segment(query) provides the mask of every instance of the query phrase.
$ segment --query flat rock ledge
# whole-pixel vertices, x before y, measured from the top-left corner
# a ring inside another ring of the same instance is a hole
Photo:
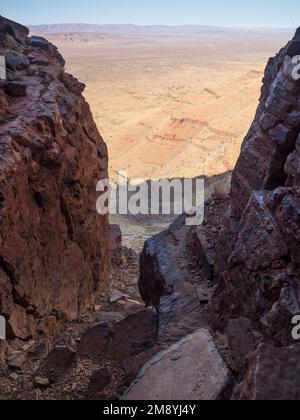
[[[145,365],[138,375],[137,379],[129,388],[121,399],[126,400],[141,401],[148,400],[152,401],[159,400],[175,401],[180,400],[190,401],[195,400],[218,400],[223,399],[231,384],[231,375],[229,370],[220,355],[215,344],[212,336],[208,329],[200,329],[172,346],[168,349],[159,353]]]

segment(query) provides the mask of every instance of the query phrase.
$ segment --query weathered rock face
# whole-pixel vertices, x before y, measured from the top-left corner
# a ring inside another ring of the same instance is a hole
[[[137,379],[132,385],[123,397],[124,400],[163,400],[167,401],[186,400],[216,400],[225,398],[227,393],[231,386],[231,376],[229,371],[221,357],[208,330],[203,329],[195,332],[172,346],[168,349],[158,354],[146,364],[139,374]]]
[[[234,341],[233,345],[236,356],[235,362],[239,373],[243,374],[244,364],[242,359],[261,342],[267,342],[280,347],[288,346],[295,343],[292,338],[292,317],[300,312],[300,141],[300,81],[293,77],[292,53],[299,44],[298,34],[295,39],[274,58],[269,61],[266,70],[259,107],[255,119],[243,144],[240,156],[233,175],[229,210],[219,240],[215,270],[216,285],[213,292],[212,307],[215,318],[215,326],[229,335]],[[291,352],[281,351],[288,357]],[[272,352],[266,353],[271,357]]]
[[[300,400],[300,374],[299,376],[300,343],[288,348],[275,348],[262,343],[257,352],[252,354],[248,361],[248,369],[243,382],[239,389],[238,398],[242,400],[259,400],[263,401],[270,400],[279,400],[283,401],[290,400]]]
[[[25,339],[39,332],[48,333],[47,325],[55,320],[74,319],[93,303],[95,291],[108,287],[109,267],[109,225],[106,217],[100,217],[96,212],[96,185],[98,180],[107,177],[107,148],[96,127],[89,108],[82,95],[85,86],[64,71],[64,60],[53,45],[40,38],[28,38],[28,29],[0,17],[0,47],[10,64],[7,81],[0,89],[0,102],[8,105],[0,122],[0,295],[0,312],[7,318],[9,338]],[[18,57],[18,72],[14,70],[12,56]]]
[[[185,222],[187,216],[183,215],[170,225],[169,229],[149,239],[145,244],[140,260],[140,271],[139,286],[141,295],[147,306],[152,305],[159,309],[160,314],[159,325],[159,343],[163,345],[170,345],[199,329],[207,325],[207,318],[209,318],[209,302],[211,297],[212,287],[211,283],[215,258],[215,244],[217,240],[223,213],[228,206],[228,200],[211,200],[206,204],[205,219],[202,226],[187,226]]]

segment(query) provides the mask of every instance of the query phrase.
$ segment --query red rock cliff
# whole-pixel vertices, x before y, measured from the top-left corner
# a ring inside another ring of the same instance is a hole
[[[85,86],[64,71],[64,61],[55,47],[42,38],[29,38],[26,28],[0,17],[0,46],[2,54],[6,56],[7,82],[1,82],[0,93],[0,314],[6,316],[9,338],[27,339],[39,332],[47,332],[57,320],[74,319],[93,303],[95,292],[108,286],[109,266],[109,227],[107,218],[96,214],[96,185],[98,180],[107,176],[107,148],[97,129],[88,105],[82,95]]]

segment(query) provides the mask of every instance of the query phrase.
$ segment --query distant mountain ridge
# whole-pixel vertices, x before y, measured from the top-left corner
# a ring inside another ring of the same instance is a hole
[[[159,25],[145,25],[123,24],[109,24],[103,25],[79,23],[63,23],[59,24],[39,25],[29,25],[30,32],[49,33],[98,33],[122,35],[202,35],[229,36],[239,34],[270,34],[286,32],[289,33],[293,30],[286,28],[279,29],[259,28],[228,28],[216,26],[196,25],[181,25],[177,26]]]

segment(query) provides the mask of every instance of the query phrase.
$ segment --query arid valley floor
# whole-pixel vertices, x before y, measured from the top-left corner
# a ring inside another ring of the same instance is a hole
[[[67,64],[67,70],[87,84],[85,95],[90,104],[97,124],[109,148],[110,164],[110,176],[115,179],[119,170],[127,170],[130,178],[157,179],[179,177],[211,176],[226,172],[234,167],[242,140],[252,121],[258,101],[266,61],[289,39],[287,33],[244,36],[198,36],[128,36],[93,34],[73,34],[53,34],[45,36],[60,48]]]
[[[42,34],[58,47],[65,59],[67,70],[86,84],[85,95],[91,106],[95,121],[108,146],[110,159],[109,168],[110,177],[117,181],[119,171],[127,171],[129,178],[158,179],[181,177],[213,176],[227,173],[233,169],[239,153],[242,141],[253,119],[260,94],[264,69],[268,60],[288,41],[290,34],[286,31],[281,32],[243,33],[238,32],[227,35],[214,34],[197,36],[127,35],[92,33],[60,33]],[[145,238],[162,230],[170,222],[137,220],[116,217],[111,220],[121,225],[125,243],[139,250]]]

